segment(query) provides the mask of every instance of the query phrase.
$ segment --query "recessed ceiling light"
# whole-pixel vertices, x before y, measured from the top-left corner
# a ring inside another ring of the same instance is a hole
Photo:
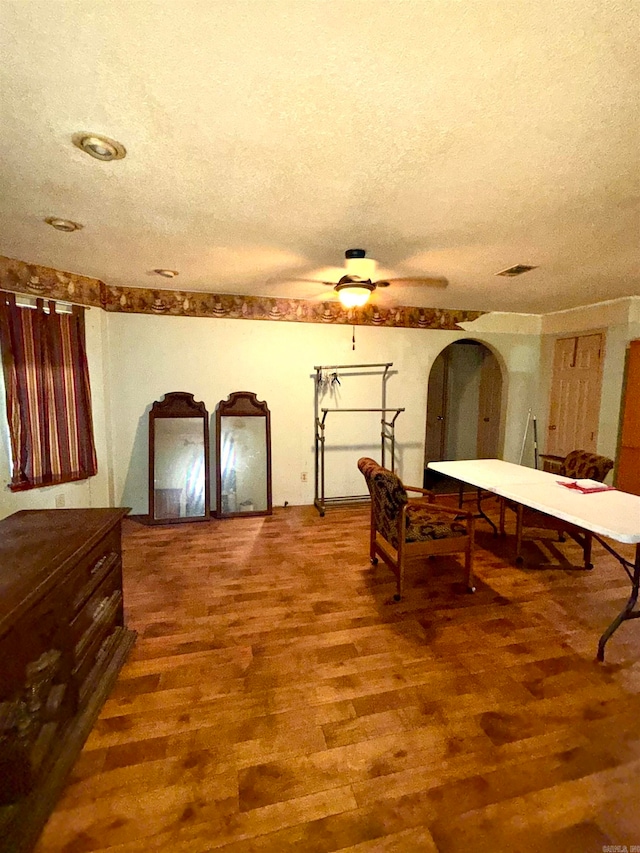
[[[123,159],[126,154],[126,150],[122,144],[105,136],[83,132],[78,132],[72,138],[73,144],[94,158],[104,161],[109,161]]]
[[[83,225],[79,223],[66,219],[55,217],[48,217],[44,221],[57,230],[67,232],[73,232],[82,229]]]
[[[168,269],[158,268],[153,270],[154,273],[160,276],[167,278],[173,278],[178,275],[179,275],[179,271]]]

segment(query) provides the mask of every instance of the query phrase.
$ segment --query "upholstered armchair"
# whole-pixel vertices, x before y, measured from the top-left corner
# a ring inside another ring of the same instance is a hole
[[[522,563],[521,552],[524,529],[540,530],[541,529],[558,531],[560,541],[564,541],[564,534],[571,536],[583,549],[584,569],[592,569],[591,556],[592,534],[561,520],[526,507],[511,504],[507,501],[508,506],[516,512],[516,562]],[[613,461],[607,457],[582,450],[573,450],[566,456],[557,473],[561,476],[577,479],[589,479],[602,482],[613,467]]]
[[[565,458],[559,470],[560,475],[577,479],[592,479],[599,482],[603,482],[609,472],[613,467],[614,463],[610,458],[582,450],[572,450]]]
[[[474,518],[472,514],[436,503],[432,493],[417,487],[405,486],[396,474],[381,466],[371,458],[363,457],[358,462],[358,467],[364,477],[371,496],[370,556],[372,564],[376,564],[379,557],[393,570],[397,581],[395,600],[400,600],[403,594],[406,561],[411,558],[464,552],[465,556],[466,582],[468,590],[473,593]],[[419,493],[422,497],[409,499],[408,491]]]

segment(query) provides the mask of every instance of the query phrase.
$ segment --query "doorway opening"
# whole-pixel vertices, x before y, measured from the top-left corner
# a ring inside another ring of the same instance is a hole
[[[435,359],[429,376],[425,440],[424,477],[424,488],[434,488],[439,476],[427,469],[428,462],[434,461],[499,457],[501,445],[501,419],[503,376],[499,361],[489,347],[478,341],[468,339],[454,342],[445,348]]]

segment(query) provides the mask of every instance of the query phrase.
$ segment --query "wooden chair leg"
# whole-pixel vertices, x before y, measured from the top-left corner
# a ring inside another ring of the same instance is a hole
[[[475,547],[475,520],[472,518],[469,523],[468,536],[469,534],[469,540],[465,556],[465,565],[467,576],[467,591],[471,593],[475,592],[474,574],[473,569],[474,565]]]
[[[404,587],[405,556],[406,534],[406,507],[403,507],[399,521],[398,534],[398,546],[396,554],[397,564],[397,591],[394,597],[395,601],[400,601],[403,595]]]
[[[371,563],[375,565],[378,562],[375,549],[376,543],[376,532],[373,508],[373,504],[371,507],[370,526],[370,559]]]
[[[473,563],[473,555],[471,549],[471,545],[467,549],[465,557],[465,566],[467,578],[467,591],[470,593],[474,593],[476,589],[474,584]]]
[[[403,595],[404,589],[405,557],[405,545],[404,541],[400,540],[396,554],[396,558],[397,562],[396,567],[397,591],[394,597],[395,601],[400,601]],[[404,536],[404,525],[401,525],[401,531]]]

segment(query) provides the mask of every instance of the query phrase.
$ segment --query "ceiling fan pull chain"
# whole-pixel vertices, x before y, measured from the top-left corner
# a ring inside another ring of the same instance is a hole
[[[352,328],[352,350],[355,351],[355,325],[353,325]]]

